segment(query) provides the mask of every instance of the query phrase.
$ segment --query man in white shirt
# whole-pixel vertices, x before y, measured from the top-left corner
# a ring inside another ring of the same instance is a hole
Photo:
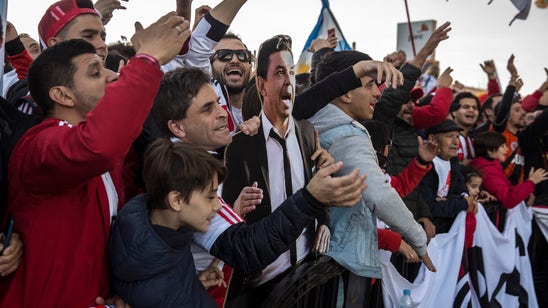
[[[260,116],[262,123],[256,136],[236,135],[231,145],[227,148],[226,157],[229,173],[223,187],[223,196],[229,204],[236,198],[241,187],[248,185],[256,181],[264,192],[261,204],[253,211],[248,213],[245,218],[248,223],[253,223],[269,215],[288,197],[307,184],[313,174],[315,158],[323,152],[316,143],[313,126],[307,120],[297,121],[291,116],[295,95],[295,69],[291,47],[291,38],[280,34],[264,42],[259,49],[257,61],[257,86],[260,94],[263,98],[263,112]],[[232,279],[227,305],[245,304],[250,307],[257,307],[266,298],[272,287],[283,275],[285,271],[305,258],[313,247],[314,225],[305,228],[293,246],[261,272],[254,276],[245,278],[240,275]],[[327,245],[329,240],[328,217],[324,215],[319,220],[318,237]],[[328,165],[333,161],[330,156],[319,159],[319,168]],[[230,304],[232,295],[239,297]],[[319,252],[325,252],[326,245]]]

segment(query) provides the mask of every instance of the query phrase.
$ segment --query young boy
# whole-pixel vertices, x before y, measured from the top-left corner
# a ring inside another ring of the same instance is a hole
[[[123,209],[114,224],[109,248],[111,269],[113,273],[113,284],[120,294],[131,306],[154,307],[216,307],[214,300],[208,295],[197,276],[190,248],[193,232],[207,232],[212,219],[222,206],[217,196],[218,185],[224,179],[226,171],[222,163],[204,150],[195,146],[178,142],[174,143],[164,139],[159,139],[150,145],[145,155],[143,174],[147,193],[133,198]]]

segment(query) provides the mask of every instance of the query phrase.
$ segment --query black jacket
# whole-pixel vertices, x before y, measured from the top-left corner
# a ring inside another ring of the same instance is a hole
[[[548,170],[548,157],[544,156],[548,151],[548,135],[545,134],[548,132],[548,108],[545,108],[543,112],[534,119],[536,120],[518,134],[518,141],[525,159],[525,174],[528,175],[531,168],[543,168]],[[548,181],[545,180],[535,185],[535,200],[534,205],[548,205]]]
[[[215,303],[205,290],[197,278],[190,248],[192,231],[187,229],[175,231],[171,235],[177,237],[179,249],[175,249],[166,243],[153,228],[148,218],[147,195],[143,194],[132,199],[120,212],[112,227],[109,245],[109,261],[112,277],[112,285],[117,293],[133,307],[216,307]],[[246,272],[254,272],[262,269],[272,262],[283,252],[289,248],[289,244],[299,236],[302,229],[313,221],[315,215],[325,209],[316,199],[303,188],[291,196],[275,211],[268,217],[250,226],[244,223],[235,224],[223,232],[216,240],[209,252],[236,269]]]
[[[456,216],[462,211],[466,211],[468,207],[468,204],[462,193],[466,192],[464,177],[461,170],[461,167],[454,158],[451,162],[450,182],[449,191],[444,201],[436,201],[439,179],[434,164],[432,169],[424,176],[420,184],[420,190],[424,198],[428,204],[433,218],[433,222],[436,227],[436,233],[444,233],[448,232]]]
[[[408,102],[410,92],[421,73],[420,69],[417,68],[412,65],[406,64],[400,69],[404,77],[404,84],[396,89],[386,88],[376,105],[372,119],[382,121],[386,125],[391,135],[393,143],[387,158],[387,173],[393,175],[397,175],[403,171],[412,161],[418,155],[418,145],[416,129],[412,126],[397,117],[402,105]],[[416,220],[423,217],[430,218],[431,214],[429,208],[419,192],[418,187],[402,199],[408,208],[413,214]]]

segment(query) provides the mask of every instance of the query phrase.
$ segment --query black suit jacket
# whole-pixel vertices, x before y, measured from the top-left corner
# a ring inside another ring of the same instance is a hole
[[[263,199],[261,204],[252,212],[247,214],[245,218],[248,223],[253,223],[268,215],[272,212],[269,191],[269,174],[266,147],[263,130],[262,122],[258,132],[255,136],[250,136],[240,133],[235,135],[232,142],[226,149],[225,156],[225,160],[228,170],[228,174],[223,184],[223,199],[230,204],[234,204],[244,186],[251,186],[256,180],[258,183],[258,187],[263,189]],[[299,144],[302,157],[298,158],[290,156],[290,160],[299,159],[303,161],[305,183],[309,182],[313,175],[312,170],[315,162],[310,159],[316,148],[315,142],[314,127],[309,122],[305,120],[295,121],[295,132]]]
[[[233,141],[225,150],[225,162],[228,169],[228,174],[223,184],[223,198],[231,205],[237,199],[243,187],[250,186],[257,180],[259,188],[263,189],[263,201],[256,209],[245,216],[246,222],[253,223],[270,215],[272,211],[271,206],[267,155],[262,123],[256,135],[250,136],[240,133],[234,136]],[[305,183],[309,182],[313,175],[312,170],[314,163],[310,158],[316,149],[314,127],[307,120],[295,121],[295,131],[302,157],[290,157],[290,160],[302,159],[304,172]],[[249,301],[254,302],[248,297],[257,295],[248,289],[247,282],[254,277],[258,276],[260,272],[246,276],[243,272],[234,271],[227,294],[225,307],[242,307],[249,306]],[[319,225],[323,224],[329,226],[329,218],[326,211],[317,218]],[[314,241],[314,223],[308,227],[307,235],[312,242]],[[278,225],[284,222],[278,221]]]

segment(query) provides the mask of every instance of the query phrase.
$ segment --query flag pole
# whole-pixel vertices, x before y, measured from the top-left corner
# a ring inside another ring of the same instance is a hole
[[[414,38],[411,24],[409,12],[407,0],[404,0],[406,9],[407,19],[409,30],[411,41],[413,54],[414,58],[416,55],[416,51],[414,42]]]

